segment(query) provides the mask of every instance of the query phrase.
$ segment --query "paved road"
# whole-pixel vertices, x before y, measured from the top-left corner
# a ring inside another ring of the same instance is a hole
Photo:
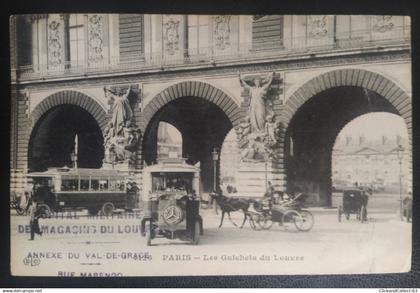
[[[371,200],[372,206],[369,211],[369,221],[363,225],[354,218],[338,223],[336,209],[312,208],[316,223],[310,232],[298,232],[295,228],[287,229],[275,225],[268,231],[253,231],[247,222],[243,229],[236,228],[226,219],[222,228],[218,228],[220,215],[214,215],[213,210],[202,210],[205,232],[198,246],[187,245],[179,240],[155,239],[151,248],[145,245],[144,238],[139,235],[139,219],[142,215],[117,215],[112,218],[89,218],[83,213],[71,214],[66,217],[42,220],[41,224],[45,230],[44,235],[33,241],[28,241],[29,235],[25,230],[28,219],[24,216],[12,216],[11,227],[14,270],[28,274],[80,274],[84,272],[119,273],[123,275],[221,274],[227,271],[237,274],[290,274],[303,273],[388,272],[407,271],[410,267],[411,237],[411,223],[399,222],[394,205],[384,204],[395,197],[376,198],[379,206],[375,206],[375,199]],[[53,252],[62,254],[62,258],[42,259],[42,266],[25,266],[22,261],[29,252]],[[152,262],[129,260],[128,253],[146,253],[152,256]],[[239,212],[231,215],[235,223],[240,223],[243,217]],[[68,258],[78,254],[78,259]],[[121,254],[112,256],[112,252]]]

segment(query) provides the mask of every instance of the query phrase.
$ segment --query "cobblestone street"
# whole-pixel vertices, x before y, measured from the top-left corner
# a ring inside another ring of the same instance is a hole
[[[247,222],[243,229],[235,228],[226,217],[222,228],[218,228],[221,214],[215,215],[213,210],[202,209],[205,230],[198,246],[190,245],[178,240],[169,240],[164,238],[154,239],[152,247],[147,247],[144,238],[139,235],[141,214],[122,214],[109,218],[100,217],[90,218],[83,212],[69,214],[62,218],[40,220],[45,234],[31,242],[31,253],[60,253],[61,257],[54,255],[41,255],[41,264],[33,267],[27,272],[34,275],[44,273],[56,275],[69,273],[80,274],[80,270],[72,269],[72,265],[83,265],[88,272],[128,275],[167,275],[176,274],[193,275],[200,274],[200,267],[207,266],[210,271],[217,275],[220,265],[230,267],[232,272],[238,274],[246,272],[272,274],[292,274],[305,271],[323,273],[345,273],[357,266],[361,273],[378,272],[388,272],[390,267],[410,270],[411,232],[411,223],[401,222],[395,210],[397,196],[387,195],[372,198],[367,223],[359,223],[354,214],[349,221],[338,222],[336,209],[310,208],[315,218],[315,225],[310,232],[299,232],[294,228],[286,229],[275,224],[270,230],[253,230]],[[16,266],[24,265],[22,261],[28,252],[29,233],[24,233],[28,220],[26,216],[12,216],[12,254]],[[163,264],[150,266],[139,256],[149,252],[154,262]],[[232,219],[240,225],[242,218],[242,213],[232,213]],[[196,261],[197,267],[183,264]],[[57,258],[70,259],[60,262]]]

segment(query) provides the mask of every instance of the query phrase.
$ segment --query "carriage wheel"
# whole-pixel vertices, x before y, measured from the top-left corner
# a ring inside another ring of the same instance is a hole
[[[343,207],[339,206],[338,211],[338,222],[341,222],[342,220],[342,208]]]
[[[270,215],[265,215],[261,217],[259,222],[258,223],[260,227],[264,230],[267,230],[271,228],[273,224],[272,220]]]
[[[288,210],[283,214],[282,221],[283,226],[287,229],[292,228],[290,227],[295,226],[297,229],[297,225],[296,222],[301,222],[302,220],[300,215],[297,211],[293,210]]]
[[[257,226],[254,220],[255,217],[257,217],[252,214],[250,214],[248,215],[249,219],[249,223],[250,225],[253,230],[257,230]]]
[[[193,234],[193,236],[191,242],[191,244],[196,245],[198,245],[200,240],[200,224],[197,220],[195,223]]]
[[[310,230],[313,227],[314,223],[314,219],[313,215],[309,211],[303,210],[301,210],[300,213],[300,220],[302,221],[298,222],[299,218],[295,218],[295,224],[297,229],[301,231],[306,232]]]
[[[115,207],[113,203],[109,202],[108,202],[103,205],[101,210],[103,215],[108,216],[112,215],[112,214],[115,209]]]
[[[149,221],[148,222],[145,226],[145,242],[147,246],[151,246],[152,234],[152,223],[153,222]]]
[[[43,218],[51,218],[53,215],[53,213],[50,207],[46,204],[39,204],[37,207],[37,213],[39,213],[40,217]]]
[[[258,214],[253,213],[247,216],[249,216],[249,224],[253,230],[259,230],[260,223],[259,225],[260,219],[260,215]]]

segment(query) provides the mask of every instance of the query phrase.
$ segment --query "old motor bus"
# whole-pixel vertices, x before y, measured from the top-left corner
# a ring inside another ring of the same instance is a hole
[[[135,183],[131,180],[127,174],[116,170],[73,168],[51,168],[44,172],[29,173],[28,178],[33,184],[33,195],[37,202],[40,209],[45,209],[45,214],[49,214],[66,210],[76,210],[87,209],[90,215],[96,215],[100,211],[102,215],[111,215],[115,209],[122,209],[129,210],[134,209],[138,200],[138,192]]]

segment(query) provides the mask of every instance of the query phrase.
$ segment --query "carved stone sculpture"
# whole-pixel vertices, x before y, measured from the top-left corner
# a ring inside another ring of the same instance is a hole
[[[130,102],[128,98],[131,91],[131,85],[124,94],[121,88],[113,90],[105,87],[104,89],[106,97],[114,100],[114,105],[112,109],[112,116],[111,120],[104,131],[104,141],[105,155],[104,162],[109,163],[120,163],[125,162],[132,163],[135,158],[135,152],[141,139],[141,131],[135,124],[133,121],[133,111]]]
[[[219,15],[221,16],[216,16],[214,19],[214,40],[216,48],[223,50],[230,45],[230,24],[231,16],[227,15]]]
[[[103,56],[103,20],[101,15],[94,14],[88,17],[88,58],[89,62],[93,62],[94,63],[102,61],[104,57]]]
[[[124,94],[121,89],[113,91],[112,89],[105,87],[104,90],[107,97],[111,96],[114,101],[114,105],[112,111],[112,115],[113,131],[112,136],[120,135],[122,130],[126,124],[128,122],[133,118],[133,112],[128,97],[131,91],[131,85]]]
[[[308,25],[309,37],[316,39],[321,38],[327,35],[328,31],[327,26],[327,16],[318,16],[314,15],[312,16],[308,16]]]
[[[266,103],[266,95],[269,88],[273,79],[274,73],[273,73],[268,76],[268,80],[263,85],[263,79],[259,78],[254,79],[254,86],[251,86],[244,80],[239,76],[240,81],[243,87],[249,90],[251,98],[250,102],[248,115],[250,120],[251,132],[260,132],[265,130],[266,114],[267,114]]]
[[[274,98],[272,94],[268,94],[275,73],[273,73],[264,78],[254,78],[253,81],[254,86],[252,86],[239,75],[240,81],[243,87],[249,91],[250,97],[250,102],[247,115],[237,127],[235,128],[238,140],[243,149],[241,152],[241,161],[246,162],[257,162],[267,160],[277,160],[279,152],[281,137],[283,127],[282,123],[278,120],[273,108]]]
[[[51,66],[58,66],[62,64],[62,48],[60,30],[60,26],[61,26],[60,22],[54,20],[48,23],[48,65]]]
[[[394,25],[392,22],[392,16],[374,16],[373,19],[373,25],[372,27],[373,31],[383,33],[389,31],[393,29]]]
[[[265,154],[266,154],[263,138],[258,134],[248,135],[248,144],[246,148],[242,150],[241,155],[241,161],[246,162],[263,162],[266,158]]]
[[[180,20],[170,17],[168,17],[168,18],[164,24],[163,28],[164,30],[164,45],[166,53],[170,55],[174,55],[176,51],[180,50],[179,49],[179,39],[180,41],[179,32],[179,28]]]

